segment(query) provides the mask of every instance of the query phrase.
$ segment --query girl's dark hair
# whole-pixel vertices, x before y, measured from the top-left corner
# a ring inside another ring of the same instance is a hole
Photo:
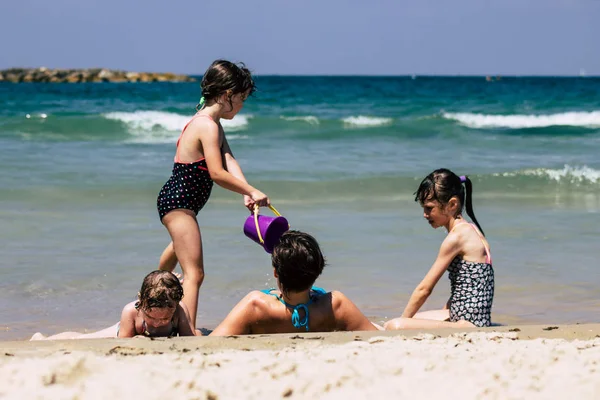
[[[255,92],[256,88],[255,84],[250,72],[243,63],[235,63],[225,60],[220,59],[213,62],[208,68],[204,74],[201,83],[201,89],[202,97],[207,101],[214,100],[230,89],[233,95],[248,92],[250,96]],[[230,104],[231,107],[231,100],[229,100]]]
[[[474,214],[472,203],[472,181],[466,176],[460,177],[448,169],[437,169],[424,178],[415,194],[415,200],[422,204],[431,200],[437,201],[444,207],[452,197],[456,196],[459,201],[459,211],[457,215],[460,215],[464,206],[469,217],[477,226],[483,235],[484,233]]]
[[[306,233],[294,230],[291,230],[284,233],[281,237],[280,241],[274,248],[272,254],[272,264],[278,276],[282,291],[287,294],[289,292],[299,292],[311,288],[314,283],[325,267],[326,261],[321,251],[318,243],[314,237]]]
[[[152,272],[145,277],[138,295],[139,299],[134,306],[138,309],[147,310],[153,308],[175,308],[183,297],[183,289],[179,280],[172,272],[158,270]]]

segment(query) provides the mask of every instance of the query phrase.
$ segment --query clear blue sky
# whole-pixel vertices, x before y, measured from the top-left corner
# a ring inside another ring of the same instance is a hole
[[[600,0],[302,0],[298,1],[280,0],[150,0],[133,2],[128,0],[19,0],[3,2],[0,18],[0,69],[16,66],[62,68],[104,67],[140,71],[169,71],[192,74],[201,74],[214,58],[224,58],[244,62],[257,74],[364,74],[371,75],[428,74],[569,75],[577,75],[582,68],[590,75],[600,75]]]

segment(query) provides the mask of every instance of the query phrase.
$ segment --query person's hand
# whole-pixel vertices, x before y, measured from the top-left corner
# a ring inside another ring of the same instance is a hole
[[[253,192],[250,195],[252,201],[259,206],[268,206],[270,205],[270,201],[267,195],[257,190]]]
[[[183,285],[184,279],[184,278],[182,274],[173,272],[173,276],[174,274],[179,281],[181,285],[182,283]]]
[[[255,205],[255,203],[250,196],[246,195],[243,196],[244,200],[244,204],[247,209],[252,213],[254,209]]]

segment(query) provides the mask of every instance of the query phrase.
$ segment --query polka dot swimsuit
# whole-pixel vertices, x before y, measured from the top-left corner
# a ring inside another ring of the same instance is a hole
[[[176,154],[171,177],[162,188],[157,199],[157,208],[161,220],[169,212],[176,209],[186,209],[194,211],[196,214],[201,210],[208,200],[210,196],[213,184],[204,158],[191,163],[185,163],[179,162]],[[184,128],[177,143],[177,147],[182,136],[189,123]],[[197,115],[196,117],[205,116],[203,115]]]
[[[450,321],[455,322],[461,320],[466,320],[478,327],[491,326],[491,313],[494,291],[494,271],[491,262],[492,262],[488,248],[484,242],[487,258],[485,263],[478,263],[463,260],[461,256],[455,257],[448,268],[449,276],[451,285],[450,308]],[[473,226],[474,229],[481,235],[477,229]]]

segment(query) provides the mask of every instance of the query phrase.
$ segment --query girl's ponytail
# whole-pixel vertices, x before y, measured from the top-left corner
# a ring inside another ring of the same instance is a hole
[[[485,236],[485,235],[481,227],[476,218],[473,210],[472,201],[472,183],[468,176],[461,176],[460,179],[464,184],[466,190],[465,197],[465,208],[467,213],[470,218],[476,225],[481,233]]]

